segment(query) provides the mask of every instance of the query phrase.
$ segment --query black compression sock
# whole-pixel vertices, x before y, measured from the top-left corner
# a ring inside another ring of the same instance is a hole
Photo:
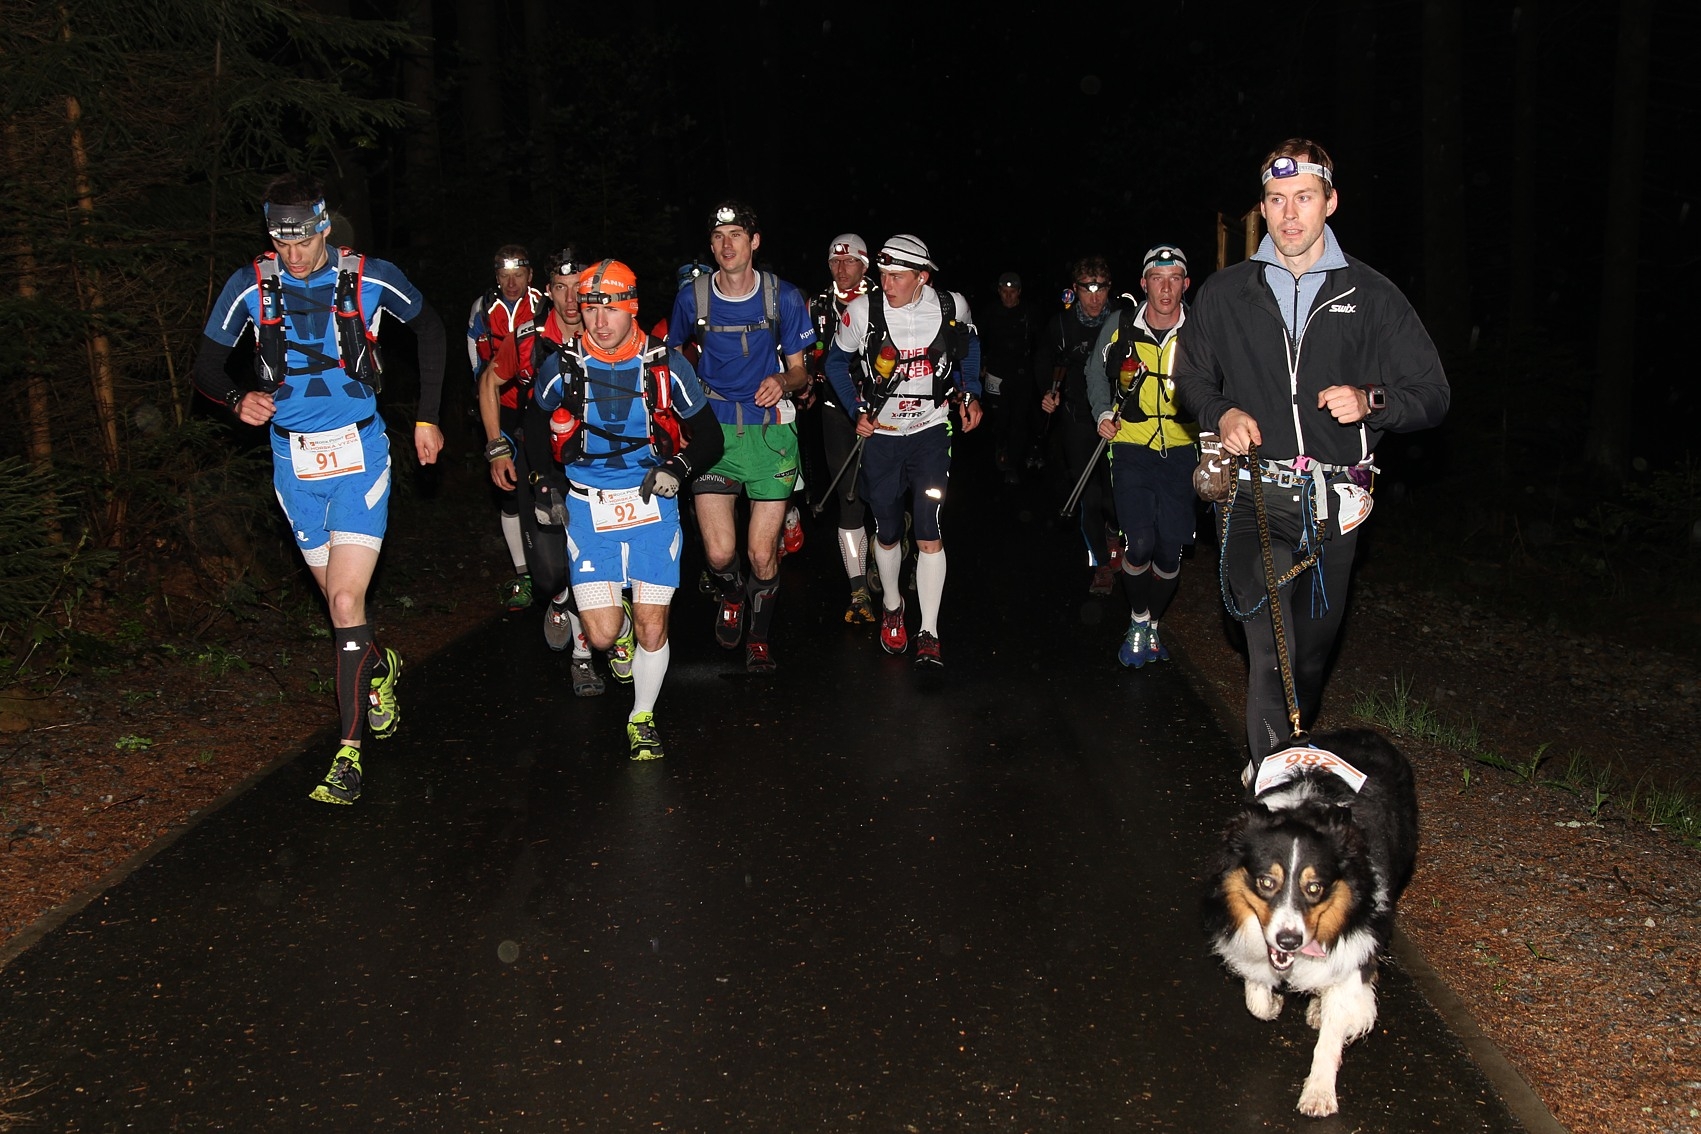
[[[370,625],[333,629],[333,636],[336,652],[336,688],[340,716],[341,738],[344,743],[359,744],[368,702],[368,689],[377,658]]]
[[[765,643],[769,638],[778,586],[777,578],[764,581],[751,576],[746,586],[749,609],[749,640]]]

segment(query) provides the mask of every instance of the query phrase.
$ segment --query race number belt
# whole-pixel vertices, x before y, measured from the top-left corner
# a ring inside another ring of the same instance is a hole
[[[641,495],[641,488],[605,489],[590,487],[572,481],[571,488],[575,494],[585,498],[589,506],[593,529],[598,532],[618,531],[639,527],[660,521],[660,496],[653,496],[646,504]]]
[[[364,422],[328,430],[306,433],[273,429],[288,438],[293,470],[299,480],[321,480],[356,474],[365,470],[365,456],[361,438],[362,426],[373,419],[369,418]]]

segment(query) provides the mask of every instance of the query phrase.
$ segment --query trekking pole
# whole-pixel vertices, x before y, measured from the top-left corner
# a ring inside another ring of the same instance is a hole
[[[1081,475],[1059,514],[1062,519],[1071,515],[1084,489],[1108,443],[1106,439],[1101,436]]]
[[[812,516],[819,517],[829,500],[833,498],[835,489],[847,470],[851,468],[854,461],[859,464],[866,437],[858,436],[857,440],[825,490],[822,499],[811,507]]]
[[[1068,518],[1071,514],[1108,443],[1101,434],[1097,445],[1074,489],[1068,498],[1060,513],[1060,518]],[[1137,380],[1118,401],[1112,421],[1117,424],[1121,424],[1124,405],[1138,390]],[[1139,375],[1145,373],[1145,367],[1141,363],[1133,376],[1136,381]]]

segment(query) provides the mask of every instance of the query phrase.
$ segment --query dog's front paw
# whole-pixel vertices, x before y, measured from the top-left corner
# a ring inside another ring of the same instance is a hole
[[[1306,1023],[1315,1031],[1321,1027],[1322,1015],[1322,996],[1313,996],[1308,1002],[1305,1015]]]
[[[1334,1082],[1318,1083],[1315,1076],[1307,1079],[1300,1096],[1297,1108],[1301,1113],[1311,1117],[1323,1117],[1335,1114],[1339,1108]]]
[[[1271,986],[1249,980],[1244,982],[1244,991],[1246,1007],[1251,1014],[1260,1019],[1268,1021],[1276,1019],[1283,1007],[1284,999]]]

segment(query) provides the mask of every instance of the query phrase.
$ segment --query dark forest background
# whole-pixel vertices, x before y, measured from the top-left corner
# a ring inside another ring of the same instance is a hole
[[[1285,136],[1311,135],[1333,152],[1342,204],[1332,223],[1346,250],[1385,272],[1410,295],[1443,351],[1457,393],[1448,426],[1387,453],[1389,504],[1411,497],[1407,538],[1513,568],[1579,577],[1603,594],[1635,594],[1682,607],[1693,637],[1701,478],[1692,336],[1697,260],[1694,161],[1701,93],[1693,68],[1701,8],[1687,0],[1533,0],[1529,4],[1351,0],[1270,6],[1187,3],[1059,7],[775,2],[599,6],[519,0],[109,0],[75,5],[9,0],[0,9],[0,157],[5,253],[0,258],[0,651],[9,667],[65,654],[86,604],[134,590],[137,635],[156,622],[200,633],[293,570],[288,541],[278,538],[265,451],[192,392],[188,376],[208,306],[227,276],[266,246],[256,196],[273,174],[306,169],[326,179],[340,241],[403,265],[449,324],[446,430],[460,460],[470,391],[460,339],[469,302],[488,285],[494,248],[518,240],[539,259],[561,245],[630,261],[641,276],[646,321],[666,314],[676,265],[705,255],[709,207],[729,194],[750,201],[763,220],[762,261],[810,292],[825,283],[825,245],[836,232],[921,234],[943,267],[938,281],[988,305],[998,272],[1021,271],[1030,303],[1052,312],[1075,256],[1100,251],[1130,288],[1145,246],[1179,242],[1203,281],[1224,239],[1228,261],[1241,258],[1259,158]],[[395,366],[386,414],[410,421],[407,333],[387,335]]]

